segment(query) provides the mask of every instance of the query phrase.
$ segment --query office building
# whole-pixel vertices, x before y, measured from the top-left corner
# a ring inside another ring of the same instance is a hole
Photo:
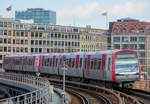
[[[8,18],[0,18],[0,67],[2,67],[3,59],[4,56],[9,55],[27,55],[39,53],[59,53],[68,52],[87,51],[91,51],[106,50],[107,48],[107,38],[105,35],[105,30],[98,29],[85,27],[64,26],[58,25],[41,24],[33,23],[30,21],[23,21],[15,20]]]
[[[29,20],[33,20],[34,22],[34,23],[49,24],[56,24],[56,12],[49,10],[45,10],[41,8],[30,8],[25,11],[16,11],[15,14],[15,19]]]
[[[111,48],[116,49],[132,49],[137,50],[137,52],[139,56],[143,71],[145,68],[145,70],[149,68],[150,66],[150,23],[148,22],[142,22],[138,20],[134,19],[126,18],[124,19],[119,19],[115,22],[112,22],[111,21],[109,30],[111,31]]]

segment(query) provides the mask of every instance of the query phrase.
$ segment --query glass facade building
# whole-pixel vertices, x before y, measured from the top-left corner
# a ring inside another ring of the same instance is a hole
[[[56,12],[49,10],[45,10],[41,8],[29,8],[31,9],[27,9],[26,11],[15,11],[15,19],[30,20],[31,18],[34,22],[35,23],[50,24],[56,24]]]

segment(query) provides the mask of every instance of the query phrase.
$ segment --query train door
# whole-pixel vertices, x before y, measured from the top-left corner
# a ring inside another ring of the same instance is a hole
[[[106,75],[105,73],[106,77],[106,80],[111,80],[112,76],[111,72],[112,74],[112,57],[110,56],[113,56],[108,54],[106,57]]]
[[[42,57],[38,56],[33,56],[35,57],[34,62],[34,66],[35,72],[40,72],[40,58]]]

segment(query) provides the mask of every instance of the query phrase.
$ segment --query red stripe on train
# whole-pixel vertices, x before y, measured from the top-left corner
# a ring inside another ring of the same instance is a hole
[[[115,71],[115,54],[112,54],[112,81],[115,81],[116,80]]]

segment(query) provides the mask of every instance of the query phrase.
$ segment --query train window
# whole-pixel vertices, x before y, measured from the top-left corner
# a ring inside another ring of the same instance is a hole
[[[75,59],[73,57],[72,59],[72,69],[74,67],[75,63]]]
[[[55,66],[57,66],[58,62],[58,58],[56,58],[56,61]]]
[[[91,67],[90,65],[91,69],[93,69],[94,63],[94,59],[92,57],[91,59],[90,63],[91,61]]]
[[[89,69],[91,64],[90,63],[90,59],[87,59],[87,69]]]
[[[110,70],[111,62],[111,58],[109,56],[108,61],[108,70]]]
[[[85,61],[84,68],[87,69],[87,58],[85,58]]]
[[[50,59],[49,66],[52,66],[52,58],[48,58]]]
[[[62,58],[60,58],[60,60],[59,64],[62,65]]]
[[[97,58],[94,58],[94,63],[93,61],[94,64],[93,69],[97,69]]]
[[[28,60],[28,65],[31,65],[31,59]]]
[[[44,62],[44,66],[47,66],[47,59],[45,59]]]
[[[51,65],[50,64],[50,58],[48,58],[47,62],[47,66]]]
[[[97,69],[99,70],[101,66],[102,60],[100,57],[98,60],[97,67],[98,65]]]
[[[82,66],[82,58],[80,58],[80,69]]]
[[[69,62],[68,66],[71,67],[71,58],[69,58]]]

